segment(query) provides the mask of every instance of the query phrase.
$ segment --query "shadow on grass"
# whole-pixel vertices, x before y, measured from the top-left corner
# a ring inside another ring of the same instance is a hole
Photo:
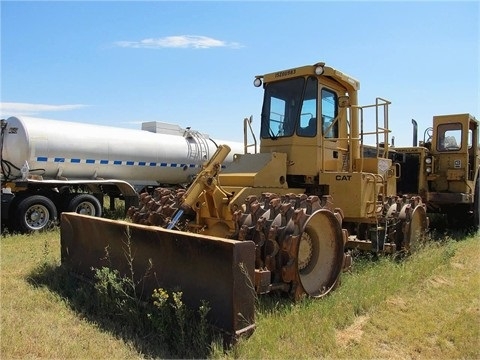
[[[468,225],[470,221],[466,221],[449,222],[446,215],[442,214],[436,214],[428,213],[429,221],[430,225],[429,230],[430,239],[434,241],[454,240],[456,241],[465,239],[466,237],[475,236],[480,229],[474,226]]]
[[[200,342],[195,337],[183,339],[184,349],[179,349],[177,344],[171,342],[179,342],[178,337],[166,339],[164,334],[170,334],[176,330],[171,321],[166,320],[163,324],[153,323],[151,317],[159,309],[149,303],[141,302],[129,303],[122,299],[112,300],[111,304],[105,304],[105,298],[100,295],[95,287],[94,283],[78,278],[62,266],[44,263],[33,270],[27,278],[28,283],[35,287],[46,287],[66,301],[69,307],[81,317],[97,325],[103,330],[121,339],[126,343],[132,344],[138,353],[144,358],[200,358],[205,359],[226,350],[231,350],[231,344],[226,344],[221,334],[213,329],[208,329],[208,339]],[[257,314],[281,313],[286,314],[294,310],[295,303],[290,296],[280,293],[272,293],[258,298],[256,304]]]
[[[208,329],[208,338],[203,338],[200,344],[197,338],[190,339],[184,336],[181,340],[183,348],[178,348],[179,339],[176,327],[172,322],[171,316],[167,318],[159,315],[159,308],[152,303],[148,303],[125,297],[107,299],[98,292],[93,283],[79,278],[69,273],[64,267],[46,263],[41,265],[32,271],[27,280],[33,287],[46,287],[57,294],[67,302],[71,309],[89,321],[96,324],[104,330],[132,345],[144,358],[206,358],[211,350],[211,345],[216,335],[212,329]],[[169,310],[172,307],[168,303]]]

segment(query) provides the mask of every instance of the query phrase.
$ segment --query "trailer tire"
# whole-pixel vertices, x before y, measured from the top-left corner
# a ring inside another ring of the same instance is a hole
[[[15,227],[17,231],[29,233],[36,231],[42,231],[51,228],[51,226],[56,224],[58,215],[57,210],[51,199],[41,195],[32,195],[34,196],[29,196],[22,199],[18,202],[14,211]]]
[[[100,217],[102,216],[102,206],[99,200],[94,196],[90,194],[78,194],[73,197],[69,202],[67,206],[67,212],[75,212],[83,215],[87,215],[91,216]]]

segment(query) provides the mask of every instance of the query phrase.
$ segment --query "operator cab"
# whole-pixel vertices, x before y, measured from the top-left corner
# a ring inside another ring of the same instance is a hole
[[[353,84],[359,86],[356,81],[331,68],[325,67],[323,63],[287,70],[256,77],[254,84],[260,87],[263,79],[264,96],[261,116],[260,143],[260,152],[281,152],[287,154],[288,162],[287,174],[291,183],[304,184],[313,183],[319,172],[325,170],[338,171],[342,165],[342,161],[347,155],[347,126],[348,112],[346,108],[341,106],[343,100],[352,90],[357,91],[355,87],[349,89],[339,79],[342,75],[346,79],[351,79]]]
[[[437,174],[430,177],[432,181],[430,190],[439,191],[467,192],[473,185],[467,182],[474,182],[476,171],[479,165],[478,150],[478,123],[474,117],[469,114],[456,114],[452,115],[433,116],[433,137],[431,149],[431,153],[435,159]]]

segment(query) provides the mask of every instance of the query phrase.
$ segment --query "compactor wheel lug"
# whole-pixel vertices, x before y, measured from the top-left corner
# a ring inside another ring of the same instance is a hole
[[[309,196],[306,200],[306,202],[307,214],[310,215],[314,212],[321,209],[322,207],[319,197],[314,195],[315,196]]]
[[[313,251],[313,245],[312,241],[310,237],[306,232],[302,233],[299,245],[298,256],[298,266],[299,270],[302,270],[306,268],[306,267],[310,262],[312,257]]]
[[[319,197],[293,193],[282,195],[267,192],[260,195],[250,195],[241,203],[232,204],[230,208],[233,229],[233,234],[224,236],[241,241],[252,241],[255,245],[255,268],[260,271],[262,285],[258,288],[284,291],[297,298],[306,294],[316,297],[322,296],[334,287],[342,267],[344,242],[340,225],[344,215],[338,210],[334,211],[330,196]],[[130,208],[128,212],[133,222],[166,227],[171,223],[172,219],[183,207],[185,190],[174,191],[166,189],[155,189],[154,196],[142,194],[139,208]],[[183,216],[174,227],[179,230],[194,229],[198,233],[205,224],[188,223],[188,216]]]

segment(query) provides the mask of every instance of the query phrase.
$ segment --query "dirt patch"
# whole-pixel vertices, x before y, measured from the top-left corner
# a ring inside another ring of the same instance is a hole
[[[392,306],[397,309],[401,310],[402,312],[408,310],[407,301],[404,299],[400,297],[393,297],[386,300],[387,304]]]
[[[428,280],[429,284],[436,288],[446,285],[451,285],[451,283],[449,280],[442,276],[436,276],[432,278],[431,278]]]
[[[360,316],[356,318],[352,325],[342,330],[336,330],[336,341],[339,346],[345,347],[352,342],[357,343],[360,341],[363,334],[363,328],[364,324],[368,321],[369,317],[368,315],[363,315],[365,316]]]

